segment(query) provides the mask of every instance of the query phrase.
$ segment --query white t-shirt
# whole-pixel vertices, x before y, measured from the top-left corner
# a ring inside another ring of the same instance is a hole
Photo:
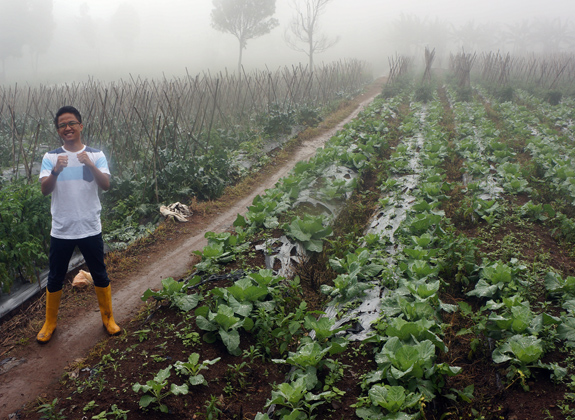
[[[58,156],[64,154],[68,155],[68,164],[59,175],[51,199],[51,207],[52,223],[51,236],[61,239],[78,239],[96,235],[101,233],[101,223],[100,218],[101,206],[98,194],[98,186],[92,173],[89,168],[78,161],[77,154],[85,150],[91,160],[102,173],[110,174],[106,157],[102,151],[85,146],[81,151],[71,153],[62,147],[46,153],[43,158],[39,179],[47,177],[56,165]]]

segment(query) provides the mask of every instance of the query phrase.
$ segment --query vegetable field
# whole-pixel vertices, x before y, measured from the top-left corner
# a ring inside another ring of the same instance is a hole
[[[323,65],[312,72],[302,67],[283,68],[276,71],[258,71],[239,77],[225,73],[209,74],[162,80],[132,79],[107,84],[96,81],[59,86],[0,87],[0,228],[0,295],[9,293],[14,282],[35,282],[46,265],[50,223],[49,199],[41,196],[37,178],[43,154],[62,145],[53,124],[53,116],[61,106],[72,104],[80,110],[84,122],[83,139],[86,144],[105,151],[113,174],[111,191],[102,195],[104,240],[115,250],[153,231],[158,221],[160,206],[175,202],[206,201],[219,197],[225,189],[267,162],[270,152],[307,127],[316,125],[328,114],[360,90],[371,77],[368,73],[366,63],[350,60]]]
[[[120,336],[108,340],[64,377],[57,388],[22,418],[46,418],[139,419],[162,418],[185,419],[439,419],[572,418],[575,401],[575,215],[574,108],[569,98],[552,105],[517,89],[512,101],[502,102],[481,85],[473,86],[464,102],[454,86],[427,85],[424,100],[415,84],[397,79],[365,110],[334,137],[309,161],[299,163],[276,187],[259,196],[227,233],[207,233],[209,245],[197,253],[202,259],[186,279],[163,279],[162,289],[142,291],[146,306]]]

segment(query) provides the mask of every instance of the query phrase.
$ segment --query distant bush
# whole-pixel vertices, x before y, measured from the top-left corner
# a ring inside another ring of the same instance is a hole
[[[471,87],[461,87],[457,89],[457,101],[462,102],[468,102],[472,101],[473,97],[473,91]]]
[[[557,105],[561,102],[562,98],[563,95],[561,91],[556,90],[552,90],[547,92],[544,97],[545,101],[552,105]]]
[[[385,84],[382,90],[381,96],[386,99],[395,97],[397,96],[407,89],[411,87],[411,76],[402,76],[404,77],[399,77],[394,80],[394,82]]]
[[[322,121],[321,112],[321,108],[314,107],[305,105],[298,109],[296,119],[296,123],[309,127],[314,127],[318,125]]]
[[[507,86],[497,90],[495,93],[495,97],[501,102],[509,102],[513,101],[514,95],[514,88],[510,86]]]
[[[434,88],[432,85],[427,84],[423,84],[416,88],[415,93],[415,100],[421,102],[426,103],[432,100],[433,100],[433,96]]]

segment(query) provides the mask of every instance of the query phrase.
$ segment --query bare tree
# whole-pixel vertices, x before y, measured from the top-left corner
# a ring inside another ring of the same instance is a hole
[[[212,25],[214,29],[234,35],[239,40],[239,47],[238,74],[241,75],[242,55],[243,50],[247,47],[247,41],[268,33],[273,29],[279,25],[278,20],[271,17],[275,12],[275,0],[213,0],[213,4],[214,8],[211,13]]]
[[[295,13],[288,30],[285,33],[285,41],[290,48],[296,51],[305,53],[309,58],[309,66],[312,71],[314,62],[314,55],[325,51],[334,45],[339,41],[339,37],[331,39],[323,34],[319,34],[319,19],[325,8],[331,0],[293,0],[293,5]],[[304,44],[304,46],[299,45]]]

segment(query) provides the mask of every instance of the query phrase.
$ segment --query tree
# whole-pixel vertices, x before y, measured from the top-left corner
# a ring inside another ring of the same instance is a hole
[[[573,44],[575,40],[575,33],[573,30],[573,23],[567,19],[563,20],[560,18],[556,18],[552,19],[542,19],[541,21],[535,22],[537,36],[542,46],[542,51],[545,53],[556,53],[561,51]]]
[[[239,47],[238,74],[241,75],[242,55],[244,49],[246,49],[248,40],[261,36],[268,33],[273,29],[279,25],[278,20],[271,17],[275,12],[275,0],[213,0],[213,4],[214,8],[211,13],[212,27],[218,31],[230,33],[238,39],[239,43]]]
[[[1,79],[5,78],[5,60],[10,57],[20,56],[22,53],[22,49],[26,42],[25,33],[18,22],[18,16],[23,16],[26,12],[26,6],[24,2],[2,1],[0,4],[0,60],[2,60],[2,66]]]
[[[401,13],[399,18],[397,18],[389,25],[388,29],[389,33],[388,37],[395,49],[402,55],[412,56],[421,52],[429,43],[429,34],[427,28],[427,20],[413,14],[407,14]]]
[[[299,52],[304,52],[309,57],[309,67],[312,71],[314,63],[314,55],[323,52],[333,46],[339,41],[339,37],[331,39],[324,35],[319,33],[319,19],[325,8],[331,0],[293,0],[293,5],[295,14],[288,29],[285,34],[285,40],[288,46],[292,49]],[[306,45],[302,48],[300,44]]]
[[[2,71],[0,74],[0,79],[5,78],[5,60],[10,57],[18,57],[22,55],[22,50],[25,45],[29,46],[30,50],[36,61],[38,54],[45,52],[49,46],[52,35],[54,24],[52,12],[52,0],[21,0],[17,1],[9,0],[0,0],[0,59],[2,62]]]
[[[499,34],[497,28],[491,24],[479,24],[472,20],[471,20],[458,27],[452,26],[452,35],[457,47],[457,48],[472,51],[488,51],[497,46],[497,41]]]
[[[140,32],[140,22],[137,9],[132,5],[124,2],[119,5],[110,22],[112,32],[122,47],[126,55],[133,50],[135,42]]]
[[[512,47],[512,52],[516,54],[525,54],[533,46],[536,41],[536,34],[533,26],[531,22],[525,19],[520,22],[514,22],[506,25],[502,35],[504,41]]]
[[[53,7],[52,0],[29,0],[29,8],[26,23],[30,28],[27,33],[27,41],[32,56],[34,72],[37,73],[38,67],[38,59],[40,54],[46,53],[50,45],[52,38],[55,26],[53,15]]]

